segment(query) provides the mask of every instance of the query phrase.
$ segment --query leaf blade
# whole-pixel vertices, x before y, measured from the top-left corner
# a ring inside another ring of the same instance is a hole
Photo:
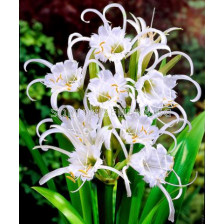
[[[84,222],[78,213],[70,203],[60,194],[54,191],[50,190],[46,188],[40,187],[32,187],[32,188],[44,197],[56,207],[68,220],[71,224],[84,224]]]

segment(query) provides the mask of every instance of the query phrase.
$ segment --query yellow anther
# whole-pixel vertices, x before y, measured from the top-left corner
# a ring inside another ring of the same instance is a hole
[[[82,122],[83,126],[85,126],[85,122]]]
[[[80,172],[86,175],[88,175],[88,173],[86,171],[82,170],[77,170]]]
[[[98,54],[104,51],[104,49],[102,45],[106,43],[104,41],[99,44],[99,45],[101,49],[101,51],[95,52],[94,53],[94,54]]]
[[[56,82],[52,79],[48,79],[52,82],[54,83]]]
[[[72,85],[68,83],[64,84],[69,87],[73,86]]]
[[[67,176],[65,177],[67,178],[73,182],[74,183],[76,183],[75,179],[73,177]]]
[[[119,92],[123,93],[127,91],[126,90],[122,90]]]
[[[144,133],[147,134],[147,132],[144,128]]]
[[[118,85],[117,84],[113,84],[110,86],[118,87]]]
[[[135,139],[139,136],[137,135],[135,135],[131,138],[134,139]]]
[[[154,131],[153,130],[148,133],[148,134],[152,134]]]
[[[135,143],[137,140],[136,139],[131,142]]]
[[[79,137],[80,142],[82,142],[82,139]]]
[[[75,179],[75,174],[74,176],[73,172],[69,172],[73,179],[74,177]]]

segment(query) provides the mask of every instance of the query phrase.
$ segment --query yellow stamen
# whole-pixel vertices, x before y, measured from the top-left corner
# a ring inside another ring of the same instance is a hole
[[[52,79],[48,79],[52,82],[54,83],[56,82]]]
[[[88,175],[88,173],[86,171],[82,170],[77,170],[80,172],[86,175]]]
[[[69,172],[72,177],[75,178],[75,174],[74,176],[73,172]]]
[[[73,182],[74,183],[76,183],[75,179],[73,177],[67,176],[65,177],[67,178]]]
[[[154,132],[154,131],[153,130],[148,133],[151,134]]]
[[[73,86],[72,85],[68,83],[64,84],[69,87]]]
[[[122,90],[119,92],[123,93],[127,91],[126,90]]]
[[[119,87],[117,86],[119,85],[115,84],[110,85],[112,86]]]
[[[85,122],[82,122],[83,126],[85,126]]]
[[[79,137],[80,142],[82,142],[82,139]]]

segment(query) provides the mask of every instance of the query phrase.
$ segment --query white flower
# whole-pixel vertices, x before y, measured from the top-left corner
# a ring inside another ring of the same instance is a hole
[[[105,70],[100,72],[99,71],[98,77],[90,80],[90,84],[89,82],[88,88],[91,92],[88,93],[87,96],[91,105],[100,107],[101,108],[106,109],[114,107],[119,103],[124,107],[126,106],[125,98],[128,96],[128,91],[125,78],[118,74],[113,75],[109,70]]]
[[[122,173],[114,168],[103,165],[103,160],[99,157],[101,156],[102,144],[108,141],[108,137],[111,132],[108,127],[104,127],[99,129],[99,119],[93,114],[87,114],[80,110],[76,111],[70,106],[62,106],[58,111],[59,118],[63,121],[61,125],[51,125],[52,128],[48,130],[41,135],[39,140],[40,146],[35,147],[34,149],[40,148],[45,151],[51,149],[58,151],[68,156],[68,160],[69,164],[67,167],[60,168],[49,173],[44,176],[40,181],[41,185],[45,183],[52,178],[59,175],[66,173],[70,173],[71,176],[67,177],[74,182],[79,178],[83,181],[83,185],[87,181],[92,180],[94,176],[98,169],[105,169],[110,170],[116,173],[123,178],[124,178]],[[74,152],[69,152],[60,148],[48,145],[42,145],[43,140],[51,133],[61,133],[65,135],[70,141],[74,147]],[[62,111],[66,108],[69,113],[69,117],[62,117]],[[45,120],[47,122],[51,120]]]
[[[27,89],[27,96],[31,99],[29,100],[35,101],[30,97],[29,92],[29,88],[35,83],[40,82],[47,86],[47,87],[51,88],[52,95],[51,98],[51,104],[53,108],[53,109],[57,109],[57,95],[61,92],[66,91],[71,92],[75,92],[82,88],[83,87],[83,83],[84,77],[82,74],[82,68],[78,68],[78,64],[76,61],[66,60],[64,63],[62,62],[57,63],[54,65],[44,60],[40,59],[32,59],[27,61],[24,65],[25,72],[28,64],[32,62],[38,62],[43,64],[49,67],[52,73],[48,73],[44,78],[34,80],[28,84]]]
[[[176,85],[176,84],[175,80],[170,79],[170,76],[163,76],[163,74],[155,70],[148,72],[147,74],[143,76],[137,81],[135,86],[138,93],[137,101],[139,104],[141,108],[143,108],[147,105],[150,112],[154,113],[162,109],[165,105],[167,106],[172,105],[174,100],[176,97],[176,93],[173,89]]]
[[[172,108],[179,105],[174,102],[177,96],[176,93],[173,89],[177,84],[177,80],[186,80],[190,81],[194,84],[197,89],[198,92],[196,97],[192,100],[190,101],[194,102],[196,101],[200,98],[201,92],[201,91],[200,87],[197,82],[196,82],[189,77],[184,75],[169,75],[163,76],[163,74],[158,71],[154,70],[151,70],[145,75],[139,79],[136,83],[136,89],[138,92],[137,102],[138,102],[141,108],[148,106],[149,111],[153,113],[164,108],[165,107],[170,107]]]
[[[75,61],[66,60],[65,62],[56,63],[56,65],[52,66],[51,71],[51,73],[49,73],[45,76],[44,83],[47,87],[51,88],[52,93],[53,92],[62,89],[69,91],[76,92],[80,87],[81,89],[82,79],[82,69],[78,67],[78,63]]]
[[[105,26],[100,26],[98,32],[98,34],[93,34],[90,40],[90,47],[94,48],[95,49],[94,54],[96,59],[100,59],[101,61],[106,62],[107,60],[114,61],[118,61],[122,60],[125,56],[131,49],[131,47],[132,47],[130,38],[125,38],[125,34],[124,30],[119,27],[111,28],[110,26],[104,27]]]
[[[154,139],[158,138],[159,133],[159,129],[154,125],[152,125],[153,120],[149,117],[145,115],[142,115],[142,116],[135,112],[136,113],[131,113],[131,114],[124,117],[126,118],[122,120],[121,125],[122,123],[121,130],[121,138],[124,139],[124,140],[126,144],[130,144],[139,143],[152,145]]]
[[[144,148],[139,152],[132,155],[130,159],[130,166],[138,172],[139,172],[139,174],[143,176],[144,181],[148,183],[150,187],[158,186],[164,193],[167,198],[169,204],[170,212],[169,217],[168,219],[173,222],[174,220],[174,215],[175,211],[172,200],[170,196],[163,186],[160,184],[165,183],[165,179],[168,174],[168,172],[173,170],[174,160],[175,159],[171,156],[167,155],[167,152],[165,148],[160,144],[158,144],[156,149],[152,147],[149,149]]]
[[[185,185],[182,185],[180,178],[177,174],[173,169],[174,163],[174,156],[168,155],[166,150],[161,144],[157,144],[157,148],[152,147],[150,148],[144,148],[137,153],[131,155],[129,165],[134,169],[142,176],[144,181],[149,184],[150,188],[157,186],[160,188],[165,195],[168,201],[170,211],[168,219],[174,223],[174,219],[175,209],[172,200],[177,200],[182,194],[182,188],[187,186],[193,183],[197,177],[197,173],[193,181]],[[174,186],[179,187],[179,192],[176,197],[172,199],[167,191],[162,184],[166,184]],[[178,181],[178,184],[173,184],[166,181],[165,182],[165,178],[170,174],[170,171],[174,173]]]
[[[147,148],[152,146],[162,134],[164,134],[168,135],[173,138],[175,144],[174,145],[174,150],[176,147],[176,139],[174,135],[166,130],[166,129],[170,127],[176,123],[180,120],[179,116],[176,112],[168,111],[162,111],[160,112],[155,114],[149,117],[143,114],[142,115],[136,112],[125,115],[124,119],[121,122],[120,132],[121,138],[127,144],[131,144],[139,143],[143,144]],[[172,121],[166,124],[160,129],[157,126],[153,125],[153,121],[164,115],[173,115],[177,118]],[[132,151],[128,154],[132,155]]]

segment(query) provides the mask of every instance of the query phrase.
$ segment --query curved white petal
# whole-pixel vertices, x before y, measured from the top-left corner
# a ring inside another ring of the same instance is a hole
[[[83,183],[78,187],[79,188],[74,191],[71,191],[71,193],[74,193],[78,191],[82,188],[86,181],[81,182]]]
[[[130,182],[127,176],[126,171],[128,168],[128,166],[124,166],[122,170],[124,181],[127,193],[127,197],[131,197],[131,196],[132,192],[131,194]]]
[[[75,32],[75,33],[70,34],[68,40],[68,46],[71,42],[73,37],[81,37],[83,36],[79,33]]]
[[[62,88],[53,92],[50,99],[52,108],[57,111],[58,110],[57,101],[58,94],[62,92],[66,91],[66,88]]]
[[[160,184],[158,184],[158,186],[164,194],[167,199],[169,206],[169,215],[168,220],[172,222],[174,222],[175,209],[173,204],[172,199],[166,189]]]
[[[92,12],[96,14],[100,17],[103,22],[105,27],[108,27],[108,22],[104,16],[102,14],[102,12],[101,14],[98,10],[94,9],[90,9],[92,8],[84,10],[81,14],[81,20],[85,22],[86,23],[90,23],[90,21],[86,21],[84,18],[84,15],[88,12]]]
[[[115,3],[113,3],[108,5],[104,8],[103,12],[103,16],[105,17],[106,11],[111,8],[115,7],[119,8],[122,14],[123,18],[123,31],[125,32],[126,30],[127,16],[125,11],[123,7],[122,6],[122,5]]]
[[[115,129],[113,129],[112,132],[115,136],[119,142],[121,146],[123,151],[126,158],[128,157],[128,153],[126,148],[123,142]]]
[[[42,142],[45,141],[45,137],[46,137],[51,134],[54,133],[60,133],[60,131],[58,129],[54,128],[55,129],[51,129],[46,131],[40,136],[39,140],[39,144],[42,145]]]
[[[199,100],[201,96],[201,89],[199,84],[191,78],[185,75],[176,75],[172,77],[177,80],[186,80],[192,82],[195,86],[197,90],[197,94],[195,98],[191,100],[191,102],[195,102]]]
[[[53,122],[52,118],[48,118],[44,119],[37,124],[36,129],[37,136],[40,137],[39,131],[39,127],[43,124],[47,122]]]
[[[72,156],[72,153],[69,152],[58,147],[56,147],[49,145],[42,145],[40,146],[36,146],[32,149],[39,149],[39,148],[45,151],[48,151],[46,150],[51,149],[62,153],[70,157]]]
[[[138,61],[138,65],[137,78],[139,79],[141,77],[142,69],[142,64],[144,59],[147,54],[155,50],[161,49],[170,51],[171,52],[170,48],[169,47],[169,46],[163,44],[157,43],[155,44],[154,44],[149,47],[141,53]]]
[[[26,68],[29,63],[34,62],[40,63],[45,65],[51,69],[51,67],[54,65],[46,60],[42,59],[31,59],[27,61],[24,63],[24,70],[27,71]]]
[[[176,27],[172,27],[164,31],[165,34],[169,34],[171,32],[175,30],[184,30],[182,28]]]
[[[164,45],[167,43],[167,39],[164,33],[161,31],[157,29],[153,28],[149,28],[145,29],[145,30],[141,32],[137,35],[136,36],[131,42],[132,45],[142,36],[145,34],[150,33],[148,32],[153,32],[158,33],[161,37],[161,44],[165,44]]]
[[[44,176],[40,179],[39,184],[42,185],[51,179],[57,176],[61,175],[65,173],[68,173],[69,172],[68,167],[63,167],[65,168],[59,168],[55,170],[50,172]]]
[[[29,88],[35,83],[39,82],[43,84],[44,80],[43,78],[39,79],[36,79],[30,82],[27,87],[26,92],[26,93],[28,97],[31,101],[37,101],[35,100],[34,99],[30,97],[29,92]]]
[[[156,63],[153,67],[152,65],[148,70],[147,68],[147,71],[152,70],[164,59],[168,57],[170,57],[174,55],[181,55],[185,57],[188,61],[190,65],[190,76],[192,76],[194,72],[194,68],[192,60],[187,54],[179,51],[175,51],[165,54],[158,59],[157,64]]]
[[[121,174],[123,173],[114,168],[109,166],[101,165],[97,168],[100,169],[104,169],[109,170],[117,174],[123,178],[124,178],[123,174]]]
[[[90,41],[90,38],[88,37],[79,37],[75,39],[76,40],[71,41],[69,45],[68,44],[67,53],[69,60],[74,60],[72,52],[72,49],[73,45],[77,43],[77,42],[84,41]]]

